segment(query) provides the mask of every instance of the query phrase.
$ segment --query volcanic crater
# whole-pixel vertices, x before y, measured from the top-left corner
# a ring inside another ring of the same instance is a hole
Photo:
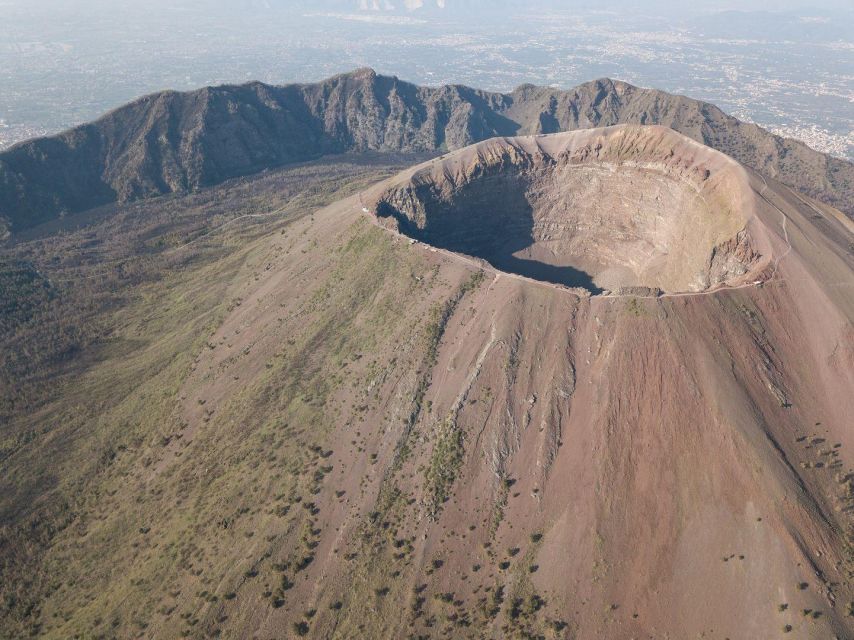
[[[501,271],[597,294],[643,289],[667,293],[700,292],[723,286],[735,286],[758,277],[769,261],[760,254],[750,230],[755,200],[745,169],[728,157],[664,127],[627,125],[547,135],[491,139],[415,167],[388,181],[374,196],[375,213],[407,236],[439,248],[479,258]]]

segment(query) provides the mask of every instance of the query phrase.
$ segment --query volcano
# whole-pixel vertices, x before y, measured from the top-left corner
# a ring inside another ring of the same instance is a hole
[[[351,167],[352,158],[277,170],[188,196],[123,205],[105,221],[123,235],[85,228],[20,245],[14,278],[55,306],[64,294],[54,268],[72,270],[69,300],[104,289],[121,304],[95,316],[108,331],[86,360],[65,348],[56,378],[35,377],[29,403],[2,405],[11,435],[1,452],[8,477],[2,497],[6,628],[51,637],[564,638],[853,638],[854,625],[854,225],[846,215],[668,128],[632,124],[556,134],[493,138],[408,167]],[[221,216],[232,208],[243,213],[203,233],[174,231],[200,211]],[[32,306],[20,308],[19,336],[39,317]],[[127,245],[146,260],[104,262]],[[81,256],[28,268],[41,255],[61,255]],[[147,221],[133,241],[121,242],[134,220]],[[86,259],[97,249],[103,257],[87,272]]]
[[[366,418],[368,441],[384,465],[361,508],[369,513],[388,491],[411,498],[393,529],[414,547],[405,569],[412,614],[399,627],[386,618],[390,637],[412,626],[427,638],[442,613],[473,621],[471,637],[778,637],[791,632],[813,638],[850,636],[852,556],[854,368],[852,224],[844,215],[746,169],[733,160],[668,129],[651,126],[619,126],[553,135],[492,139],[417,166],[317,215],[334,228],[366,208],[394,242],[403,243],[447,293],[437,320],[442,335],[425,374],[426,390],[411,414],[389,407],[410,396],[390,371],[377,396],[381,402]],[[375,355],[384,370],[403,346],[384,344]],[[347,567],[331,560],[322,570],[346,583]],[[440,596],[418,605],[421,587]],[[445,628],[467,637],[452,619]],[[332,448],[347,448],[347,434]]]

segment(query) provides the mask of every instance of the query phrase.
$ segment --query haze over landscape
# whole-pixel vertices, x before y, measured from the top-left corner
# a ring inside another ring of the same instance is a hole
[[[151,2],[0,0],[0,449],[0,638],[121,639],[125,638],[631,640],[854,640],[854,163],[852,157],[852,11],[849,2],[706,2],[606,3],[594,9],[552,0],[277,0]]]
[[[1,0],[0,11],[0,146],[79,124],[146,92],[258,80],[274,84],[317,80],[364,65],[421,84],[457,83],[497,91],[510,91],[523,82],[568,88],[597,77],[609,77],[710,101],[743,120],[756,122],[781,134],[801,139],[821,151],[852,159],[854,152],[854,10],[845,0],[763,2],[608,2],[596,4],[537,0],[526,2],[448,1],[443,10],[430,2],[408,11],[402,2],[363,3],[358,0],[276,0],[148,2],[89,0]]]

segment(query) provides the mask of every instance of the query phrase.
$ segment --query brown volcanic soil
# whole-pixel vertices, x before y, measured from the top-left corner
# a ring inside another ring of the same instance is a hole
[[[379,450],[381,469],[358,478],[381,493],[391,484],[416,500],[397,528],[397,538],[414,540],[414,567],[399,566],[412,593],[396,592],[412,607],[420,592],[454,594],[446,617],[503,588],[504,605],[486,629],[450,626],[452,636],[515,637],[528,633],[581,638],[690,638],[854,638],[852,571],[854,365],[852,225],[842,215],[742,169],[712,151],[659,128],[618,129],[485,143],[391,181],[365,196],[363,201],[410,202],[416,215],[401,220],[413,235],[468,252],[488,234],[513,229],[513,219],[489,222],[489,212],[500,218],[508,201],[532,212],[534,244],[523,255],[557,262],[568,256],[597,278],[616,278],[614,285],[662,286],[669,291],[704,290],[712,281],[737,286],[762,274],[763,285],[646,300],[628,295],[589,298],[489,269],[483,282],[448,320],[425,399],[431,408],[420,414],[409,436],[391,421],[369,431],[367,451]],[[437,505],[422,472],[438,456],[448,456],[448,432],[458,433],[464,453],[445,504]],[[742,268],[704,279],[713,254],[740,236],[752,260]],[[427,614],[386,620],[383,634],[391,638],[413,629],[431,638],[438,635]],[[414,246],[451,281],[464,280],[468,264],[424,246]],[[315,594],[353,583],[348,567],[329,559]],[[588,223],[579,242],[554,225],[563,211],[576,223],[593,214],[603,229]],[[520,166],[525,199],[506,186]],[[576,180],[571,166],[593,164],[589,180]],[[632,191],[620,180],[631,180],[640,197],[618,206]],[[499,195],[475,191],[480,181],[500,188]],[[679,258],[670,262],[654,254],[663,245]],[[544,609],[530,614],[532,596],[544,598]],[[364,424],[383,421],[382,403]],[[379,398],[395,398],[394,383],[380,391]],[[597,197],[572,199],[574,186]],[[403,442],[413,453],[395,464]],[[375,509],[370,488],[362,509]],[[653,234],[644,226],[658,221],[663,231]]]
[[[532,212],[534,244],[525,259],[576,260],[596,278],[615,278],[614,285],[650,285],[691,294],[656,297],[589,296],[484,266],[484,278],[471,280],[478,262],[396,237],[423,264],[412,283],[423,302],[401,312],[441,339],[422,361],[419,332],[375,343],[364,404],[343,388],[338,397],[343,408],[330,439],[339,495],[326,490],[315,498],[319,534],[314,561],[286,597],[318,611],[310,617],[290,608],[240,619],[262,637],[274,637],[285,621],[304,621],[311,637],[794,638],[852,638],[852,511],[854,507],[854,363],[852,226],[843,215],[743,170],[717,154],[655,127],[485,143],[319,212],[308,236],[334,247],[336,234],[358,220],[364,202],[402,202],[405,193],[424,206],[405,230],[475,255],[515,222],[488,222],[508,201]],[[285,306],[308,280],[294,279],[295,264],[285,266],[257,293]],[[561,210],[581,223],[588,214],[601,216],[579,243],[552,225]],[[735,256],[751,256],[744,268],[709,271],[715,255],[741,236]],[[250,303],[223,326],[223,335],[257,324],[265,314]],[[579,155],[594,167],[589,181],[577,180],[570,167]],[[631,194],[620,178],[638,185],[641,205],[616,206]],[[599,201],[573,200],[572,186],[595,190]],[[474,190],[483,179],[501,187],[500,196]],[[213,352],[199,369],[201,376],[221,365]],[[526,198],[506,186],[517,171]],[[441,323],[431,324],[428,305],[439,304]],[[680,207],[677,212],[654,206],[657,197]],[[676,247],[672,263],[660,255],[661,247]],[[553,234],[546,248],[540,246],[545,228]],[[654,234],[645,225],[666,216]],[[705,291],[719,282],[738,288]],[[480,227],[455,218],[475,216]],[[443,221],[432,235],[432,215]]]
[[[722,284],[735,285],[754,279],[769,261],[761,260],[756,246],[762,242],[746,230],[755,209],[745,169],[726,156],[664,127],[617,126],[608,128],[532,137],[492,139],[408,171],[375,198],[378,215],[393,218],[402,232],[439,247],[482,258],[502,270],[541,280],[598,291],[642,286],[667,292],[702,291]]]
[[[720,155],[659,128],[631,128],[486,143],[392,179],[293,222],[241,250],[239,265],[196,288],[232,302],[219,318],[201,316],[212,329],[178,382],[147,372],[141,395],[130,389],[122,403],[166,414],[164,438],[141,438],[104,470],[103,493],[86,495],[99,512],[67,528],[48,553],[56,570],[79,566],[77,580],[58,581],[40,605],[47,637],[99,634],[122,637],[393,638],[811,638],[854,638],[854,255],[854,227],[842,213],[732,164]],[[608,286],[613,295],[596,295],[489,265],[510,257],[588,272],[593,288]],[[403,230],[438,246],[416,243],[362,210],[375,203],[396,207]],[[531,230],[524,247],[505,244],[518,228]],[[116,379],[141,357],[136,355],[112,363]],[[130,329],[137,333],[164,313],[159,306]],[[95,555],[98,569],[84,574],[84,559]],[[178,291],[165,301],[178,306],[189,294]]]

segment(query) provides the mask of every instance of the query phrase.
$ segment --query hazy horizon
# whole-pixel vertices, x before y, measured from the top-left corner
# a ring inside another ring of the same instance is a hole
[[[414,10],[399,2],[373,4],[375,0],[245,0],[241,2],[198,0],[140,2],[95,0],[0,0],[0,15],[6,27],[0,35],[0,147],[85,122],[141,95],[165,89],[187,90],[204,86],[257,80],[274,84],[314,81],[363,66],[419,84],[459,83],[495,91],[507,91],[523,83],[569,87],[603,76],[708,100],[741,119],[753,121],[839,156],[854,157],[854,123],[851,114],[854,91],[854,19],[847,3],[827,0],[807,6],[797,0],[691,3],[660,0],[638,8],[621,0],[612,0],[589,10],[582,2],[447,0],[441,10],[433,0]]]

